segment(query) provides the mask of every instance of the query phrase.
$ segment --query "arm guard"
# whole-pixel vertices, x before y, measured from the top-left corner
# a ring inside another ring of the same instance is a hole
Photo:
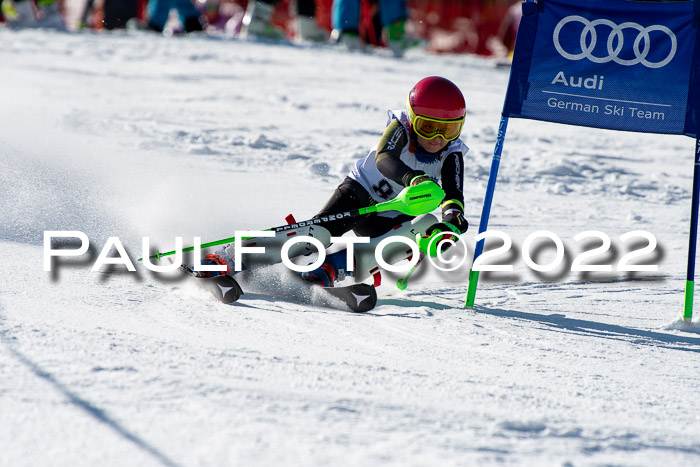
[[[408,136],[404,128],[397,120],[393,120],[386,128],[384,133],[377,147],[375,158],[376,165],[380,173],[385,177],[403,186],[407,186],[415,175],[413,170],[400,159],[402,150],[408,143]]]
[[[459,152],[453,152],[446,156],[441,173],[442,187],[445,192],[445,197],[441,207],[443,213],[443,217],[450,212],[457,211],[461,214],[464,210],[463,179],[464,175],[463,168],[463,155]]]

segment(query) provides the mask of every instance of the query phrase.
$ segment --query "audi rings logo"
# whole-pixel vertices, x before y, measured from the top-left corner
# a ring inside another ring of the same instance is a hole
[[[661,25],[654,25],[645,27],[633,22],[626,22],[618,25],[608,19],[598,19],[590,21],[581,16],[575,15],[563,18],[555,27],[553,35],[554,46],[561,56],[570,60],[579,60],[586,58],[595,63],[606,63],[610,61],[626,66],[632,66],[640,63],[649,68],[660,68],[668,64],[676,54],[677,48],[677,40],[675,35],[668,27]],[[580,22],[585,26],[581,32],[580,41],[581,53],[569,53],[562,47],[559,36],[563,27],[572,22]],[[671,48],[666,57],[661,61],[653,62],[645,60],[652,47],[650,33],[654,31],[659,31],[667,35],[671,41]],[[591,52],[595,49],[598,39],[596,29],[600,24],[612,29],[607,39],[607,56],[601,57],[594,56]],[[632,29],[638,32],[633,44],[634,59],[625,59],[618,57],[623,48],[624,40],[623,30]]]

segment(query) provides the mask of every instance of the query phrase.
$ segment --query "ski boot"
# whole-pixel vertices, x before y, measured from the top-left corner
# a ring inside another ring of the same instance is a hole
[[[215,265],[226,266],[226,270],[222,271],[195,271],[191,265],[190,267],[183,265],[180,268],[182,272],[196,279],[195,284],[200,288],[208,291],[214,295],[217,300],[225,304],[229,304],[237,301],[243,292],[240,286],[234,278],[230,275],[230,267],[226,260],[219,255],[215,254],[207,254],[201,261],[201,265]]]
[[[429,213],[418,217],[410,221],[405,222],[380,237],[372,238],[370,243],[362,244],[357,244],[355,247],[353,276],[357,282],[361,282],[370,277],[374,277],[375,286],[378,286],[381,282],[380,268],[375,257],[375,250],[378,244],[387,237],[396,236],[405,237],[415,242],[417,234],[423,235],[430,226],[437,223],[437,219],[434,215]],[[399,242],[395,242],[387,245],[383,250],[382,255],[385,261],[389,264],[396,264],[404,260],[411,258],[413,254],[412,250],[408,245]]]
[[[308,272],[301,273],[301,277],[312,284],[324,287],[333,287],[335,282],[344,280],[347,267],[347,253],[345,249],[328,255],[327,254],[326,259],[322,265],[316,269]]]
[[[231,270],[229,265],[227,261],[221,256],[217,254],[207,254],[202,260],[200,264],[203,265],[209,265],[226,266],[226,271],[194,271],[192,267],[194,277],[203,278],[208,278],[221,275],[230,275]]]

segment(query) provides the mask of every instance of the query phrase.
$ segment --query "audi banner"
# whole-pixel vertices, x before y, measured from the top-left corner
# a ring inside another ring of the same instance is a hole
[[[657,3],[622,0],[539,0],[539,3],[523,3],[523,14],[518,33],[508,88],[502,116],[534,119],[590,127],[651,133],[682,134],[697,138],[700,113],[700,15],[699,1]]]

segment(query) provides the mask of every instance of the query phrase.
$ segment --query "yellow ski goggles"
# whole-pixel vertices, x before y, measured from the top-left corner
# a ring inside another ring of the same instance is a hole
[[[440,136],[447,141],[451,141],[457,139],[460,135],[464,122],[464,118],[450,119],[439,119],[415,114],[409,105],[409,115],[414,131],[420,136],[426,139],[430,140]]]

